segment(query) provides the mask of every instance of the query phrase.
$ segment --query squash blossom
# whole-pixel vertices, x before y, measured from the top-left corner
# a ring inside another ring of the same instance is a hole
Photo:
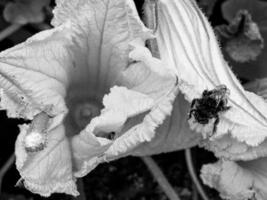
[[[25,42],[0,53],[0,81],[1,109],[6,109],[8,117],[20,117],[32,120],[30,124],[20,125],[20,133],[15,144],[16,164],[21,176],[21,180],[27,189],[44,196],[48,196],[55,192],[59,192],[78,196],[78,192],[75,183],[77,177],[85,176],[100,163],[113,160],[126,155],[148,155],[190,147],[198,142],[199,137],[190,130],[185,117],[190,105],[184,100],[182,95],[178,95],[177,76],[165,61],[154,58],[144,44],[146,40],[154,37],[149,29],[144,26],[138,15],[133,0],[80,0],[74,1],[58,0],[54,10],[53,29],[40,32],[30,38]],[[176,109],[171,110],[174,104]]]
[[[204,182],[210,186],[219,190],[223,198],[235,200],[254,199],[262,200],[267,198],[266,182],[267,180],[267,164],[266,160],[267,150],[266,146],[267,128],[266,80],[260,80],[247,86],[250,91],[245,90],[233,73],[227,63],[224,59],[213,31],[208,21],[193,0],[159,0],[159,8],[158,15],[159,23],[156,35],[161,58],[167,65],[173,69],[178,77],[178,83],[180,91],[184,94],[187,101],[191,103],[195,99],[201,99],[204,90],[211,91],[218,86],[223,85],[229,90],[228,102],[229,110],[218,114],[219,121],[217,125],[217,130],[213,131],[214,118],[210,119],[208,124],[202,124],[193,118],[189,120],[190,128],[200,133],[203,137],[201,144],[206,148],[214,152],[219,159],[217,163],[204,166],[202,170],[202,178]]]

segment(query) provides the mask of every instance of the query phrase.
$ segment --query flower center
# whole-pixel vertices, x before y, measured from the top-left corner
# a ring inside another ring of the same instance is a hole
[[[99,115],[100,113],[101,106],[96,102],[84,102],[79,104],[78,104],[75,106],[73,115],[74,121],[76,125],[80,129],[82,129],[87,126],[86,125],[90,123],[91,119]]]
[[[65,101],[68,109],[69,111],[66,117],[65,118],[64,123],[66,134],[66,135],[70,137],[80,133],[91,121],[95,117],[100,115],[100,111],[103,107],[102,103],[102,99],[104,95],[104,92],[100,91],[96,91],[92,89],[91,88],[89,83],[85,83],[81,84],[73,84],[68,88],[68,92],[66,98],[65,96]]]

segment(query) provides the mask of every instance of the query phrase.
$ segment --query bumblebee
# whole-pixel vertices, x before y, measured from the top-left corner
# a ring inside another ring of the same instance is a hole
[[[192,118],[192,116],[194,117],[195,121],[196,122],[200,124],[204,125],[208,124],[210,119],[215,119],[213,127],[213,135],[217,130],[217,126],[220,120],[219,115],[221,113],[225,112],[230,109],[230,106],[227,106],[228,101],[228,97],[230,93],[226,86],[224,85],[220,85],[215,88],[216,89],[210,90],[204,90],[202,94],[201,98],[196,98],[192,101],[189,114],[188,115],[188,120]]]

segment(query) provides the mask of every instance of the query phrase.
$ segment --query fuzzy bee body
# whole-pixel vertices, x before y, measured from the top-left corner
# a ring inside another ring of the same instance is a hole
[[[227,106],[228,100],[229,90],[224,85],[220,85],[215,88],[216,89],[210,90],[204,90],[202,94],[201,98],[197,98],[192,101],[188,119],[191,119],[193,115],[195,122],[204,125],[208,124],[211,119],[215,119],[213,129],[213,133],[215,133],[217,129],[217,126],[220,120],[219,117],[219,113],[224,112],[230,109],[230,106]]]

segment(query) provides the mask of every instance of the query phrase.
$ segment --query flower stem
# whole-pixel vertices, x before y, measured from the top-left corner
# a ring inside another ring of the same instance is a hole
[[[192,183],[192,200],[198,200],[198,192],[196,187],[194,183]]]
[[[30,25],[40,31],[47,30],[51,29],[53,27],[48,24],[44,23],[39,23],[37,24],[32,24]]]
[[[146,165],[153,176],[162,189],[170,200],[180,200],[180,199],[178,195],[170,184],[160,168],[154,160],[150,157],[141,157],[141,158]]]
[[[4,164],[0,170],[0,195],[1,193],[2,185],[2,181],[4,176],[6,173],[10,168],[14,162],[15,161],[15,157],[14,153],[13,153]]]
[[[9,26],[0,32],[0,41],[4,40],[6,38],[14,33],[22,27],[22,25],[18,24],[13,24]]]
[[[209,199],[206,194],[204,190],[197,177],[193,164],[192,160],[191,149],[189,148],[185,150],[185,154],[186,162],[188,169],[190,175],[199,193],[203,200],[209,200]]]

